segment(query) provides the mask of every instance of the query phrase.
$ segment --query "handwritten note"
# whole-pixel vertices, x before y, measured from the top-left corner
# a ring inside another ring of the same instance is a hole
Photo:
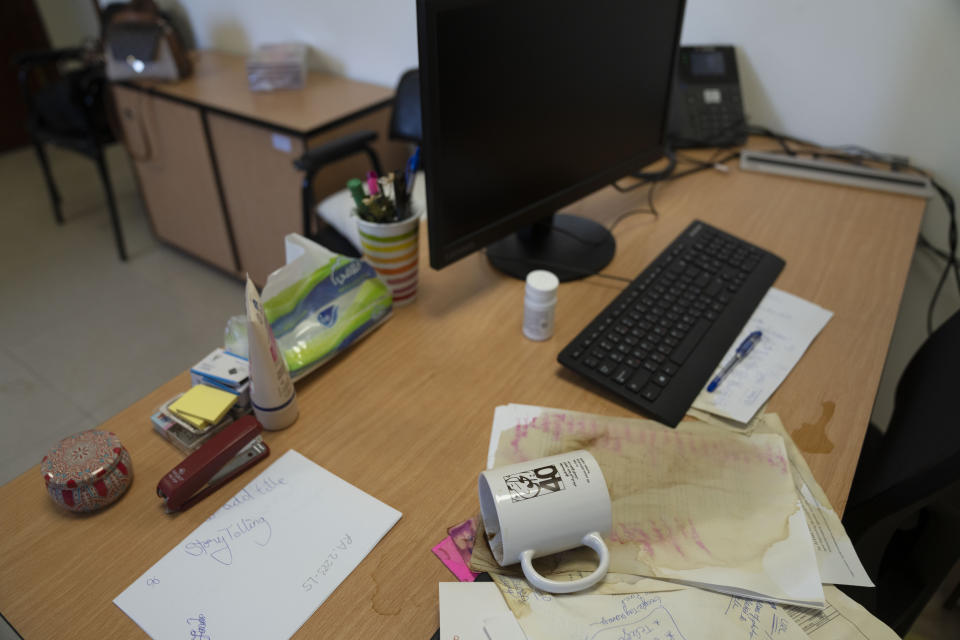
[[[226,503],[113,601],[152,638],[194,638],[204,640],[245,637],[265,639],[287,639],[301,626],[397,522],[402,514],[320,467],[291,449]]]
[[[506,602],[529,638],[551,638],[557,640],[691,640],[703,638],[714,640],[806,640],[807,636],[779,605],[724,595],[691,588],[655,592],[599,595],[594,590],[578,594],[556,596],[535,590],[523,579],[499,575],[493,576]]]
[[[832,312],[784,291],[772,288],[767,293],[721,361],[721,366],[732,358],[733,354],[746,336],[753,331],[762,331],[763,337],[750,355],[734,368],[715,392],[701,391],[692,407],[743,423],[748,422],[784,380],[816,337],[832,316]]]

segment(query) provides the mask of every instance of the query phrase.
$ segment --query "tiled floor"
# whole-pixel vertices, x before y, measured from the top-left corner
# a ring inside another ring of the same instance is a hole
[[[108,159],[130,254],[127,264],[118,260],[95,165],[79,155],[51,150],[51,160],[64,201],[65,226],[55,225],[39,166],[31,148],[0,154],[0,314],[0,485],[36,465],[47,448],[65,435],[97,425],[180,372],[221,343],[227,317],[243,312],[241,283],[156,241],[150,232],[124,150],[117,145],[109,150]],[[949,590],[946,585],[926,609],[908,637],[912,640],[943,640],[960,637],[960,612],[940,608]],[[890,357],[902,367],[915,346],[898,351],[896,334]],[[904,308],[927,299],[925,293],[907,290]],[[19,637],[0,619],[0,640]],[[960,566],[946,582],[950,589],[960,581]],[[898,333],[916,318],[898,322]],[[926,266],[919,257],[911,274]],[[894,383],[900,370],[886,373]]]
[[[79,155],[51,150],[51,162],[61,193],[66,224],[55,225],[39,165],[31,148],[0,155],[0,274],[0,407],[0,485],[38,463],[46,449],[67,434],[96,426],[184,369],[221,343],[227,317],[243,312],[241,283],[157,242],[151,235],[123,148],[113,146],[108,158],[131,260],[125,264],[118,260],[100,183],[93,163]]]

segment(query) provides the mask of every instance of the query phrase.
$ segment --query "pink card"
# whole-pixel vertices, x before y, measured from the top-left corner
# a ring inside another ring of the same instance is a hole
[[[476,578],[478,574],[471,571],[464,560],[459,549],[452,539],[448,536],[432,548],[433,552],[456,577],[462,582],[473,582]]]

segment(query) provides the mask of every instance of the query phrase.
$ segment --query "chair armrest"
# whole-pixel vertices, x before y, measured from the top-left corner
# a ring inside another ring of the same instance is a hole
[[[306,172],[309,177],[314,174],[320,167],[360,152],[373,154],[372,150],[368,145],[378,137],[375,131],[363,130],[345,135],[333,141],[309,150],[300,157],[294,161],[294,166],[298,169]],[[380,168],[374,167],[379,172]]]

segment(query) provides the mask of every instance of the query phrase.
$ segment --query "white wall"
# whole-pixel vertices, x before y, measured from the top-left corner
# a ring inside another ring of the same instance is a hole
[[[689,0],[681,40],[686,44],[732,43],[737,46],[748,121],[826,145],[855,144],[879,151],[908,155],[913,163],[932,171],[942,185],[960,199],[960,31],[960,2],[956,0],[924,0],[912,2],[897,0],[727,0]],[[884,428],[892,408],[892,395],[903,368],[926,336],[926,310],[943,267],[927,251],[916,252],[874,411],[874,421]],[[947,247],[947,211],[938,198],[928,204],[923,229],[928,239],[941,248]],[[934,316],[936,325],[960,307],[956,283],[948,280]]]
[[[97,15],[91,0],[35,0],[35,4],[46,29],[50,44],[54,48],[72,47],[81,45],[85,38],[96,38],[99,33],[99,24]]]
[[[267,2],[260,0],[160,0],[160,5],[183,11],[188,18],[198,47],[218,49],[238,53],[246,53],[262,44],[284,41],[299,41],[311,45],[311,67],[337,72],[352,78],[393,87],[405,69],[417,66],[415,0],[274,0]]]
[[[749,121],[827,145],[854,144],[909,156],[913,162],[934,172],[943,185],[960,199],[960,7],[960,0],[688,0],[682,39],[685,44],[729,43],[737,46]],[[160,5],[182,14],[189,21],[197,47],[245,53],[266,42],[299,40],[312,46],[311,66],[391,87],[402,71],[417,64],[415,0],[160,0]],[[906,361],[925,337],[926,308],[941,267],[925,252],[916,253],[875,411],[877,422],[885,425],[890,410],[889,397]],[[54,42],[68,36],[72,0],[38,0]],[[923,228],[928,238],[942,248],[946,246],[946,211],[937,199],[929,205]],[[935,317],[939,323],[960,306],[956,286],[948,283]],[[61,14],[51,17],[51,6],[59,6]],[[75,19],[76,33],[82,32],[82,20]]]

